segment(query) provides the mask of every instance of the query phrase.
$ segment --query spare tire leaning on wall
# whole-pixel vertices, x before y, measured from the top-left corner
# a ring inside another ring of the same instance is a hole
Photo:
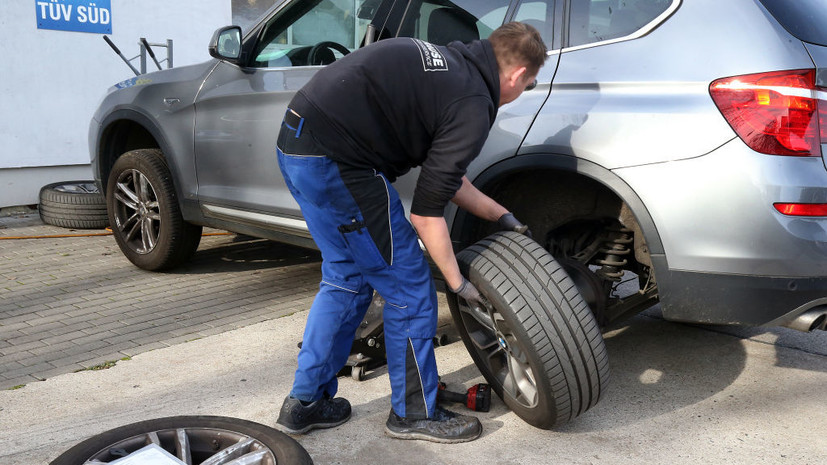
[[[102,229],[107,227],[109,223],[105,198],[93,181],[66,181],[49,184],[41,188],[39,196],[39,215],[44,223],[67,228],[86,229]]]
[[[492,304],[487,312],[476,312],[453,293],[448,294],[449,306],[465,345],[477,366],[493,389],[518,416],[533,426],[546,429],[568,422],[595,405],[606,388],[609,375],[608,356],[598,324],[573,282],[552,256],[532,239],[516,232],[497,232],[462,251],[456,256],[462,272]]]

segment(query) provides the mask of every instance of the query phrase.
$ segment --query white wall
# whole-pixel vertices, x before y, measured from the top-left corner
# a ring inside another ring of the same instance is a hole
[[[0,26],[5,41],[0,68],[0,207],[37,204],[39,188],[46,183],[77,179],[79,174],[86,173],[85,179],[91,178],[87,135],[91,116],[109,86],[135,75],[110,48],[100,34],[37,29],[37,0],[0,0]],[[128,59],[139,54],[138,38],[144,37],[151,43],[166,43],[167,39],[173,39],[173,63],[176,67],[208,60],[207,46],[214,29],[232,23],[231,0],[111,0],[112,40]],[[159,61],[167,56],[164,48],[155,48]],[[147,70],[155,70],[155,64],[148,58]],[[132,64],[140,70],[139,59]]]

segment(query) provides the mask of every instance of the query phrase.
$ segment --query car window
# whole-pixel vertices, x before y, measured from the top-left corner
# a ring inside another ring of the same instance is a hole
[[[552,41],[552,28],[553,0],[547,0],[543,1],[526,1],[521,3],[518,8],[514,17],[514,21],[524,22],[536,28],[540,33],[545,44],[550,48]]]
[[[345,54],[358,48],[363,40],[366,29],[376,11],[379,2],[375,0],[314,0],[316,1],[295,2],[269,20],[262,30],[259,40],[254,50],[252,67],[281,67],[318,65],[331,63]]]
[[[466,43],[475,40],[487,38],[493,31],[503,23],[509,4],[509,0],[458,0],[454,1],[440,0],[412,0],[406,12],[398,35],[418,38],[437,45],[445,45],[451,41],[458,40]]]
[[[605,41],[630,35],[641,29],[667,10],[677,0],[584,0],[571,2],[569,21],[568,47]]]
[[[760,0],[782,26],[801,41],[827,46],[827,7],[823,0]]]

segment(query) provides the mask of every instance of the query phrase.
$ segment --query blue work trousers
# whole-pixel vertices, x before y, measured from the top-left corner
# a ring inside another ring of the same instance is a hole
[[[374,289],[384,298],[384,337],[392,395],[392,407],[399,416],[415,419],[433,417],[438,387],[438,377],[433,344],[437,322],[437,299],[428,264],[396,191],[384,176],[372,169],[358,169],[332,161],[312,133],[312,123],[301,119],[298,124],[282,124],[277,151],[279,164],[287,186],[299,205],[310,232],[322,255],[322,278],[319,290],[309,312],[291,395],[303,401],[314,401],[324,396],[335,396],[338,386],[336,375],[346,362],[357,330],[371,302]]]

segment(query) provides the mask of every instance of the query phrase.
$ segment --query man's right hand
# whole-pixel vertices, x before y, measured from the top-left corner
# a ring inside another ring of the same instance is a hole
[[[487,300],[479,292],[473,284],[467,279],[463,277],[463,281],[459,288],[450,290],[466,301],[469,306],[484,312],[488,304]]]

